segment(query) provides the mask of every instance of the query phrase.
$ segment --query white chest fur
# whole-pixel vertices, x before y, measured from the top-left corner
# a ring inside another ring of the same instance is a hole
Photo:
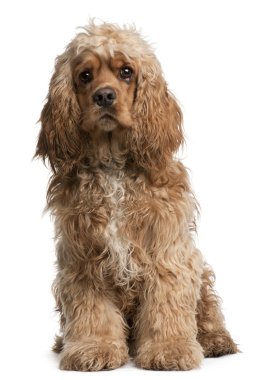
[[[124,234],[124,230],[123,226],[124,220],[124,204],[126,192],[124,181],[124,174],[121,172],[116,175],[107,174],[105,180],[105,199],[111,208],[111,216],[108,224],[104,232],[105,241],[110,253],[110,264],[115,271],[116,282],[120,285],[127,285],[135,273],[136,269],[132,257],[132,246],[130,242]]]

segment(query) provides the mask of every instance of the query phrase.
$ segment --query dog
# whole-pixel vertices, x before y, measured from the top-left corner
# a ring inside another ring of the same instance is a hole
[[[198,206],[191,189],[186,167],[174,156],[184,141],[181,110],[175,98],[168,89],[159,63],[151,47],[133,27],[121,27],[107,23],[96,25],[92,22],[70,42],[63,54],[57,57],[47,99],[41,114],[41,126],[35,156],[48,161],[53,172],[47,194],[47,206],[54,217],[56,233],[57,273],[53,288],[60,319],[61,334],[57,336],[53,351],[60,353],[60,368],[64,370],[95,371],[120,367],[131,356],[139,368],[169,370],[189,370],[199,366],[203,358],[236,353],[238,349],[225,327],[219,299],[214,290],[214,274],[195,245],[194,239]]]

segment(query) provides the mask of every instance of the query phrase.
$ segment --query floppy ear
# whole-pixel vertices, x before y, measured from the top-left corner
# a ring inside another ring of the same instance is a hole
[[[168,159],[180,146],[184,141],[182,126],[182,113],[177,103],[172,94],[168,91],[166,83],[163,78],[160,66],[155,57],[152,57],[140,64],[140,70],[137,87],[137,93],[134,105],[134,119],[135,127],[132,133],[131,142],[129,147],[134,157],[139,164],[145,168],[160,168],[166,165]]]
[[[38,140],[35,156],[41,156],[45,162],[47,157],[54,172],[58,169],[66,167],[71,168],[81,154],[81,138],[79,128],[80,110],[76,98],[72,83],[72,78],[68,54],[66,53],[58,57],[56,61],[55,70],[50,83],[48,97],[40,116],[41,125],[41,129]]]

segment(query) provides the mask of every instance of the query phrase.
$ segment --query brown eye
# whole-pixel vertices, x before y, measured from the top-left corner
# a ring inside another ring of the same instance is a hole
[[[81,72],[79,76],[79,78],[82,83],[86,83],[90,82],[93,78],[92,72],[90,70],[86,70],[82,72]]]
[[[133,74],[133,70],[129,67],[127,66],[125,66],[121,68],[120,71],[120,78],[126,80],[130,80]]]

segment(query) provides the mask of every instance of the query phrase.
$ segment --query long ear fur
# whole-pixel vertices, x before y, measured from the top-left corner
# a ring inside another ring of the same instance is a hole
[[[72,78],[69,59],[68,58],[69,54],[67,50],[65,53],[58,57],[56,61],[55,70],[50,83],[47,101],[41,113],[40,122],[41,120],[41,130],[39,136],[35,156],[41,156],[45,162],[47,157],[54,172],[58,169],[71,169],[81,154],[82,149],[80,132],[78,127],[80,116],[80,110],[76,98],[72,83]]]
[[[167,88],[166,82],[163,78],[160,65],[154,56],[140,63],[140,70],[137,87],[137,93],[134,105],[134,111],[135,129],[129,137],[129,148],[136,162],[141,166],[147,169],[155,168],[160,169],[166,165],[169,157],[177,150],[184,141],[182,126],[182,113],[176,101]]]

